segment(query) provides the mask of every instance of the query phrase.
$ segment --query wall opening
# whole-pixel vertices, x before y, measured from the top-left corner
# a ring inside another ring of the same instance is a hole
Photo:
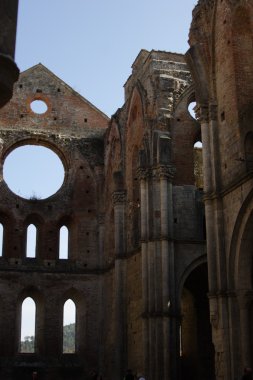
[[[37,229],[34,224],[30,224],[27,228],[27,232],[26,251],[26,257],[29,258],[35,258],[36,256],[36,249],[37,233]]]
[[[21,323],[20,346],[20,352],[23,353],[34,353],[35,351],[35,338],[36,316],[36,306],[34,301],[31,297],[27,297],[23,302],[22,304],[21,311]]]
[[[59,246],[59,258],[62,259],[68,259],[69,257],[69,232],[67,227],[66,226],[62,226],[60,229]]]
[[[16,194],[26,199],[34,201],[47,198],[55,193],[63,184],[65,174],[63,165],[58,155],[53,152],[52,150],[40,145],[25,145],[15,149],[9,153],[5,160],[3,170],[3,177],[10,190]]]
[[[63,353],[75,353],[76,351],[76,307],[74,302],[70,299],[69,299],[65,302],[63,312]]]
[[[44,101],[40,100],[35,100],[31,102],[30,105],[32,111],[37,114],[42,114],[46,113],[47,109],[48,111],[48,107],[47,105]]]
[[[195,112],[196,104],[198,104],[194,101],[190,103],[189,103],[188,107],[188,111],[192,118],[196,119],[196,110]]]
[[[181,351],[179,354],[181,357],[182,375],[182,379],[186,378],[190,380],[211,380],[215,378],[214,373],[214,351],[211,334],[211,326],[209,320],[209,304],[207,296],[208,290],[208,279],[207,266],[205,263],[194,269],[185,282],[184,287],[182,292],[181,305],[182,322],[181,329]]]

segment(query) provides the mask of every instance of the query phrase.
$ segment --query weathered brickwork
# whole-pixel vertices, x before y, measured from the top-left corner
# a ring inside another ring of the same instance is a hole
[[[186,56],[194,79],[202,132],[204,168],[204,180],[209,280],[210,316],[213,328],[212,335],[215,351],[216,379],[239,378],[244,367],[252,367],[252,357],[253,347],[250,323],[252,315],[252,183],[252,100],[253,90],[252,79],[253,73],[252,58],[252,30],[253,5],[252,1],[205,1],[201,0],[194,10],[189,42],[191,47]]]

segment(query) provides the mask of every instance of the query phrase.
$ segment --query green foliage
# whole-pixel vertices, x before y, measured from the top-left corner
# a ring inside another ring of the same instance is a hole
[[[63,353],[75,353],[75,324],[73,323],[74,324],[70,324],[63,327]],[[20,353],[34,353],[35,351],[35,347],[34,336],[26,336],[23,341],[21,341]]]
[[[35,351],[34,340],[34,336],[25,336],[24,341],[21,341],[20,351],[23,353],[34,353]]]
[[[70,324],[63,327],[63,353],[74,353],[75,351],[75,323],[71,324]]]

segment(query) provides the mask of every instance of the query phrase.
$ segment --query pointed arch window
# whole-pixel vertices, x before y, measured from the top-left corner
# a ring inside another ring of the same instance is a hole
[[[69,257],[69,231],[68,229],[65,225],[60,228],[59,245],[59,258],[62,259],[68,259]]]
[[[0,257],[4,256],[3,255],[3,238],[4,228],[2,223],[0,223]]]
[[[35,225],[34,224],[30,224],[27,228],[27,232],[26,251],[26,257],[29,258],[35,258],[36,256],[36,251],[37,233],[37,229]]]
[[[34,301],[31,297],[27,297],[23,302],[22,304],[21,311],[21,322],[20,345],[20,352],[23,353],[34,353],[35,351],[35,336],[36,314],[36,305]]]
[[[63,353],[75,353],[76,351],[76,306],[73,300],[69,299],[65,302],[63,310]]]

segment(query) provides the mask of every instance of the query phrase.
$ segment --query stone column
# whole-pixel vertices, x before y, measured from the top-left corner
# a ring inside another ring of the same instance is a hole
[[[240,337],[241,341],[242,361],[242,368],[247,367],[252,367],[251,342],[251,336],[250,331],[252,330],[251,326],[250,313],[250,307],[252,303],[253,299],[253,294],[251,290],[247,292],[239,292],[238,297],[240,312]]]
[[[205,192],[210,192],[212,189],[212,185],[211,154],[210,138],[209,121],[209,114],[208,105],[198,105],[196,111],[197,119],[200,121],[201,125],[201,133],[203,149],[203,170],[204,188]]]
[[[209,112],[208,105],[199,105],[197,109],[197,117],[201,124],[201,132],[203,148],[203,173],[204,183],[205,199],[204,197],[205,205],[205,217],[206,223],[207,245],[208,269],[209,291],[212,293],[217,290],[217,273],[216,258],[217,260],[216,251],[217,253],[215,223],[216,223],[213,202],[209,195],[213,190],[213,174],[212,169],[213,167],[211,157],[211,146],[209,124]]]
[[[175,168],[169,165],[161,165],[158,169],[158,173],[160,180],[161,217],[161,244],[162,266],[162,287],[163,326],[164,357],[163,362],[164,370],[163,379],[176,378],[177,376],[176,370],[177,366],[177,322],[175,318],[175,291],[174,258],[173,225],[173,190],[171,180],[173,179],[175,172]]]
[[[141,225],[141,254],[142,274],[141,272],[142,280],[142,303],[143,325],[143,336],[144,358],[144,373],[147,374],[149,373],[149,364],[150,360],[149,355],[149,334],[148,321],[147,317],[149,308],[148,304],[149,296],[149,287],[148,264],[148,224],[149,218],[148,195],[148,181],[150,173],[148,168],[138,168],[138,176],[140,183],[140,191]]]
[[[125,232],[124,234],[125,226],[125,208],[126,196],[125,191],[115,191],[112,198],[114,207],[114,215],[115,233],[114,237],[115,241],[115,364],[114,373],[112,377],[114,379],[122,379],[125,370],[126,350],[126,326],[125,313],[126,309],[125,300]]]
[[[14,82],[16,82],[18,78],[19,74],[19,70],[16,65],[14,61],[15,50],[16,32],[17,22],[18,0],[0,0],[0,108],[9,101],[12,95],[13,88]]]

